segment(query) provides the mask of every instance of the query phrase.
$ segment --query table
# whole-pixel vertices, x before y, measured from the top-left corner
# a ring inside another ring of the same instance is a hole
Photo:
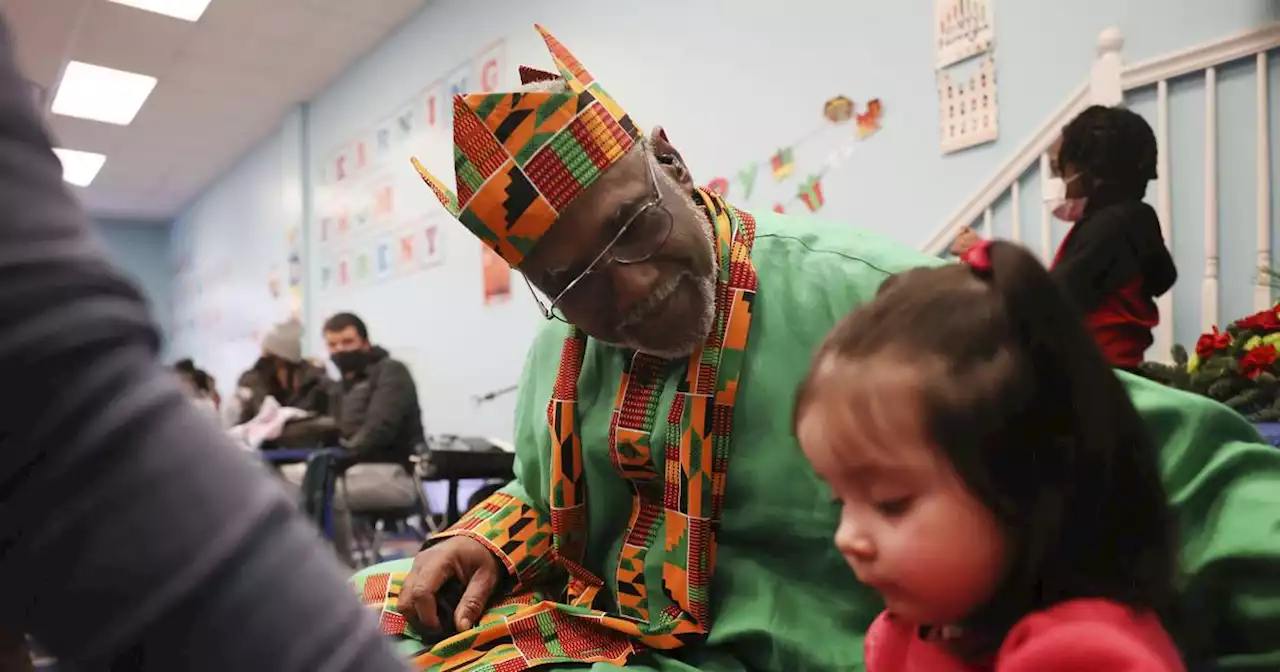
[[[451,525],[459,519],[460,514],[457,500],[459,481],[466,479],[494,479],[511,480],[515,478],[513,469],[515,454],[503,451],[430,450],[426,458],[427,462],[422,481],[449,481],[449,500],[447,505],[445,526]]]

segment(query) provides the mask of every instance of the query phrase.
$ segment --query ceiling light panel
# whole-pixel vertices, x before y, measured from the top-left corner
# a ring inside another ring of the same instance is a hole
[[[63,171],[63,179],[67,182],[76,186],[86,187],[91,184],[105,163],[106,157],[102,154],[62,148],[53,148],[54,152],[62,163]]]
[[[192,22],[198,21],[212,0],[108,0],[111,2]]]
[[[157,84],[155,77],[74,61],[67,65],[50,109],[55,114],[121,125],[130,124]]]

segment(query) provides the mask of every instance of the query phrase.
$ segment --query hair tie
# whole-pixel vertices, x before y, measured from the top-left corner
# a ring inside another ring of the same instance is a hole
[[[961,256],[961,261],[968,265],[980,274],[989,274],[993,271],[989,252],[991,245],[991,240],[982,240],[972,247]]]

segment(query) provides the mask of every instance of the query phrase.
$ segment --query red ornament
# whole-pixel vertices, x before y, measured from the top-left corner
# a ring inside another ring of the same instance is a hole
[[[1260,331],[1268,333],[1275,331],[1280,330],[1280,318],[1278,318],[1274,309],[1267,309],[1238,320],[1235,324],[1239,329],[1253,331]]]
[[[1216,352],[1228,348],[1231,342],[1231,339],[1229,334],[1219,332],[1218,328],[1214,326],[1211,331],[1201,335],[1197,341],[1195,348],[1196,355],[1201,359],[1206,359]]]
[[[1255,379],[1277,361],[1278,354],[1275,345],[1267,344],[1250,349],[1240,360],[1240,370],[1242,374],[1251,379]]]

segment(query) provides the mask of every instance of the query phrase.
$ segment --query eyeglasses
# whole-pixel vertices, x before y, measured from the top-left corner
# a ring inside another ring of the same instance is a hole
[[[607,245],[603,248],[583,271],[548,301],[544,300],[526,276],[525,281],[545,319],[567,321],[556,308],[567,299],[572,301],[587,286],[589,276],[612,265],[628,265],[641,263],[650,259],[664,246],[672,231],[672,218],[667,209],[663,206],[653,159],[647,155],[647,145],[642,151],[646,152],[645,160],[651,189],[653,196],[629,217]]]

